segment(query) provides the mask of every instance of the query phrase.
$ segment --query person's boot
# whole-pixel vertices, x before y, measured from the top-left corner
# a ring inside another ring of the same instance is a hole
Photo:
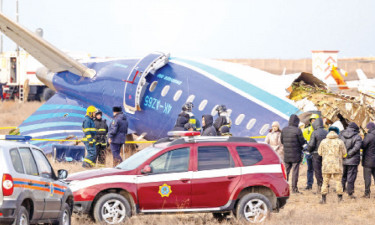
[[[322,194],[322,198],[320,202],[320,204],[326,204],[326,194]]]
[[[369,192],[365,192],[363,196],[361,197],[364,198],[370,198],[370,193]]]
[[[350,195],[349,193],[349,198],[352,199],[356,199],[356,197],[351,193]]]
[[[292,192],[296,194],[303,194],[297,189],[299,188],[293,188],[293,191]]]
[[[303,189],[306,190],[312,190],[312,186],[307,186]]]
[[[338,198],[338,202],[341,202],[343,199],[343,195],[340,195],[339,193]]]

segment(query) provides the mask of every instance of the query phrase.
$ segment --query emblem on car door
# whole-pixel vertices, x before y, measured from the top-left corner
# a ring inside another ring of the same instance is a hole
[[[158,192],[161,196],[162,197],[170,197],[168,196],[172,193],[171,186],[170,186],[166,184],[161,185],[163,186],[159,186],[159,192]]]

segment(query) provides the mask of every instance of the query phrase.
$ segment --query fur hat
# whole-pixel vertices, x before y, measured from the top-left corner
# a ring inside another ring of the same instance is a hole
[[[339,128],[334,126],[331,126],[331,128],[330,126],[328,130],[331,131],[333,131],[337,133],[338,135],[340,133]]]
[[[119,106],[114,106],[113,108],[113,112],[122,112],[122,108]]]

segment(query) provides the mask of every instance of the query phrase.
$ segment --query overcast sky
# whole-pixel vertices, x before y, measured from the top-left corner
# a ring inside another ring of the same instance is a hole
[[[132,0],[19,0],[20,23],[33,31],[39,27],[44,28],[44,38],[59,48],[64,50],[88,52],[95,56],[141,56],[153,51],[163,51],[180,56],[195,56],[211,58],[279,58],[284,59],[311,58],[311,50],[340,50],[339,57],[366,57],[375,55],[375,0],[369,0],[211,0]],[[3,0],[3,12],[15,20],[15,0]],[[7,39],[4,44],[5,50],[14,50],[14,45]]]

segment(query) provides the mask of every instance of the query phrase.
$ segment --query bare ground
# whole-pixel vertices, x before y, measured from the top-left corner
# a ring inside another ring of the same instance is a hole
[[[360,165],[358,176],[356,183],[356,193],[357,199],[353,200],[348,199],[346,194],[343,202],[337,204],[337,197],[334,192],[334,183],[331,181],[331,189],[327,199],[328,203],[325,205],[319,205],[320,195],[314,194],[314,191],[303,191],[303,194],[292,194],[286,206],[278,213],[273,213],[270,220],[264,224],[287,225],[314,224],[340,224],[344,225],[355,224],[374,224],[375,206],[375,198],[367,199],[360,198],[364,190],[364,184],[362,170]],[[218,224],[219,222],[214,219],[211,214],[176,214],[174,215],[141,215],[132,217],[126,224],[146,224],[151,225],[156,224],[193,225],[209,225]],[[5,102],[0,105],[0,115],[2,119],[0,122],[0,126],[17,126],[37,109],[42,103],[28,103],[20,104],[17,102]],[[66,169],[71,173],[82,171],[81,164],[71,163],[56,163],[50,160],[55,170],[62,169]],[[73,225],[94,224],[89,218],[76,215],[73,215]],[[306,165],[302,165],[299,183],[300,190],[306,185]],[[220,222],[224,225],[233,224],[242,224],[231,216],[226,221]],[[107,165],[109,168],[112,164],[110,154],[107,158]],[[0,130],[1,134],[5,134],[8,130]],[[373,185],[371,190],[375,191]],[[141,148],[146,147],[143,144]]]

